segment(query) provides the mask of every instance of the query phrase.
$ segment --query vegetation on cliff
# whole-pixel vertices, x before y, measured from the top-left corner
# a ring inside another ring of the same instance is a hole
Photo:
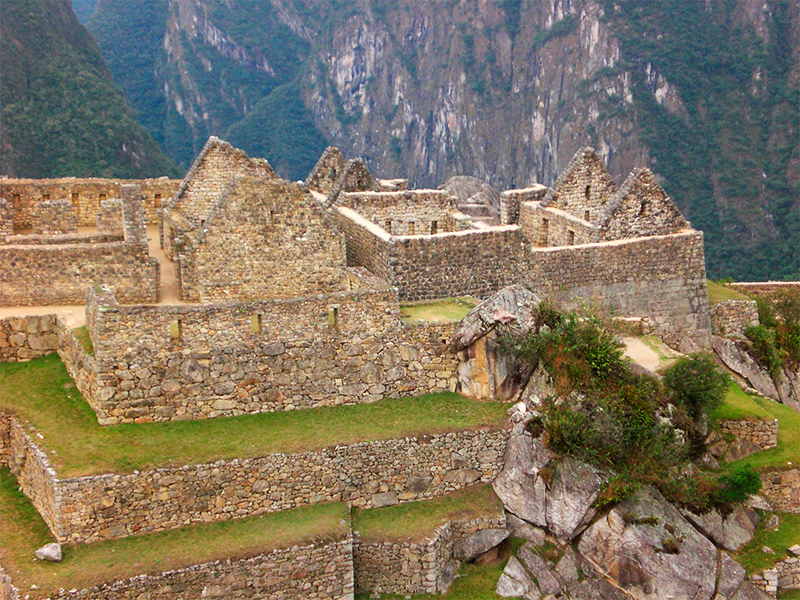
[[[95,176],[110,177],[151,177],[180,174],[173,162],[164,155],[128,106],[117,88],[94,40],[77,20],[68,3],[62,0],[16,0],[0,3],[0,63],[2,67],[2,84],[0,88],[0,173],[20,177]]]
[[[681,504],[703,510],[715,505],[742,501],[760,488],[760,477],[749,466],[731,468],[719,474],[697,472],[686,474],[683,469],[691,458],[702,452],[702,441],[707,431],[709,415],[721,404],[728,390],[728,376],[719,371],[711,356],[701,354],[679,358],[664,374],[663,381],[652,375],[635,371],[623,357],[621,344],[597,319],[571,312],[561,313],[544,304],[540,308],[543,327],[513,342],[511,347],[519,359],[532,368],[542,365],[554,383],[554,395],[544,400],[541,416],[530,424],[534,435],[544,433],[547,446],[557,453],[610,469],[615,473],[598,502],[601,505],[621,500],[642,484],[655,484],[669,498]]]

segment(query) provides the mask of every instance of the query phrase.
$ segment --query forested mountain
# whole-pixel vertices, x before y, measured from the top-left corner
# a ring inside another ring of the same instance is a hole
[[[87,176],[138,177],[180,174],[175,163],[165,156],[125,102],[93,38],[77,20],[68,0],[0,0],[0,174],[23,177]]]
[[[149,131],[172,158],[186,167],[210,133],[220,135],[253,154],[267,157],[284,177],[302,178],[327,142],[339,145],[349,156],[362,155],[379,176],[408,176],[414,185],[436,185],[453,174],[474,174],[501,188],[538,181],[549,185],[579,147],[589,144],[601,151],[618,183],[636,165],[650,165],[693,225],[705,231],[709,275],[745,279],[800,277],[800,162],[798,146],[800,111],[800,8],[797,0],[683,0],[676,2],[623,0],[257,0],[99,0],[90,24],[116,79]]]

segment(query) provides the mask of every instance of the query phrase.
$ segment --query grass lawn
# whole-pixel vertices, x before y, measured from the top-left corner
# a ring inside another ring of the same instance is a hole
[[[750,399],[756,405],[751,408],[741,395],[737,394],[732,398],[730,391],[726,399],[726,405],[732,399],[732,409],[722,409],[724,414],[746,414],[755,415],[755,410],[760,415],[765,413],[769,419],[779,419],[778,444],[776,448],[765,450],[729,464],[734,465],[749,465],[759,471],[788,469],[800,466],[800,415],[787,406],[757,395],[742,394]]]
[[[707,281],[707,286],[710,305],[730,300],[751,300],[751,298],[740,292],[731,288],[711,281]]]
[[[748,419],[763,420],[773,420],[775,417],[755,400],[756,396],[748,394],[741,389],[734,381],[730,381],[728,385],[728,391],[722,405],[714,411],[713,416],[718,420],[744,420]]]
[[[466,298],[451,298],[430,302],[407,304],[401,304],[401,312],[403,319],[406,323],[411,323],[423,321],[459,321],[465,317],[477,304],[477,300]]]
[[[777,513],[780,520],[779,527],[771,531],[767,530],[765,526],[769,519],[768,515],[763,516],[752,540],[738,551],[733,557],[747,570],[748,574],[756,573],[773,566],[777,562],[789,556],[787,549],[800,542],[800,514]],[[775,551],[775,554],[766,553],[761,550],[765,545]]]
[[[39,587],[30,597],[46,597],[61,588],[84,588],[141,574],[157,574],[167,570],[218,560],[256,556],[270,550],[315,541],[342,539],[348,532],[348,509],[343,503],[322,504],[254,517],[207,524],[200,524],[163,532],[91,544],[64,547],[64,560],[60,563],[43,562],[33,559],[34,550],[53,541],[47,527],[29,501],[16,487],[16,480],[5,468],[0,470],[0,560],[15,584],[27,595],[32,584]]]
[[[277,452],[290,453],[360,442],[457,431],[483,426],[502,427],[505,421],[507,407],[500,403],[474,401],[449,392],[413,398],[384,400],[372,404],[330,407],[196,421],[99,427],[94,413],[76,389],[59,357],[54,354],[27,363],[0,363],[0,408],[11,410],[31,422],[44,439],[38,439],[61,477],[150,469],[156,467],[203,463],[223,459],[255,457]]]
[[[353,527],[364,541],[419,540],[429,537],[438,526],[457,518],[466,519],[486,515],[495,515],[501,513],[503,509],[502,503],[489,484],[468,487],[442,497],[388,507],[359,510],[353,510]]]
[[[777,596],[778,600],[800,600],[800,589],[793,589],[789,590],[779,590]]]

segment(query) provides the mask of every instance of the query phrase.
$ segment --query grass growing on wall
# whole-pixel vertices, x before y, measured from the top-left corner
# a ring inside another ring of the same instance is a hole
[[[86,326],[84,326],[77,328],[73,329],[72,332],[75,337],[84,349],[89,355],[94,355],[95,351],[91,337]]]
[[[30,597],[46,597],[61,588],[84,588],[141,574],[158,574],[164,571],[219,560],[250,557],[278,548],[284,548],[322,540],[331,541],[347,535],[348,509],[343,503],[320,504],[271,514],[206,524],[199,524],[168,531],[91,544],[63,546],[64,559],[60,564],[33,560],[34,551],[43,545],[55,541],[28,498],[18,490],[16,478],[6,469],[0,469],[0,556],[0,560],[16,585],[28,593],[32,584],[39,587]]]
[[[500,403],[477,402],[451,393],[441,393],[413,398],[384,400],[371,404],[331,407],[194,421],[105,427],[98,425],[95,414],[75,387],[58,355],[54,354],[26,363],[0,363],[0,407],[15,412],[32,423],[43,438],[36,442],[41,444],[61,477],[138,470],[157,467],[202,463],[216,460],[260,456],[275,452],[298,452],[361,442],[458,431],[486,425],[499,428],[505,421],[505,406]]]

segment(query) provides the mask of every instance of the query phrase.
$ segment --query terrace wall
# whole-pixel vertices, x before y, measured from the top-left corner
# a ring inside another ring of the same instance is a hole
[[[365,594],[402,594],[406,595],[422,593],[430,594],[443,593],[449,585],[455,567],[453,553],[454,545],[465,537],[485,529],[506,528],[505,515],[501,514],[491,517],[486,516],[468,520],[455,520],[437,528],[431,536],[415,541],[396,540],[381,542],[370,542],[356,539],[354,546],[355,592]]]
[[[32,227],[32,214],[36,205],[46,199],[55,200],[65,199],[70,202],[77,217],[78,226],[95,227],[101,204],[103,200],[120,197],[121,186],[125,184],[141,184],[142,200],[144,205],[147,222],[153,224],[158,222],[158,209],[170,199],[178,188],[180,181],[165,178],[138,180],[60,178],[36,180],[26,179],[0,179],[0,198],[5,198],[14,208],[14,228],[25,229]]]
[[[404,325],[400,319],[396,293],[392,290],[369,289],[301,299],[263,301],[197,306],[118,306],[112,297],[91,290],[87,302],[87,326],[95,347],[95,357],[83,358],[79,348],[71,355],[61,354],[71,372],[91,374],[79,386],[103,424],[194,419],[377,401],[383,398],[415,395],[457,388],[458,357],[446,349],[455,323]],[[366,273],[367,287],[373,278]]]
[[[0,362],[17,362],[41,357],[56,350],[58,346],[58,331],[57,318],[53,315],[45,315],[43,316],[13,317],[0,320]]]
[[[225,598],[247,598],[253,600],[271,600],[278,597],[284,600],[339,600],[353,596],[352,538],[330,543],[279,549],[257,557],[200,564],[151,576],[144,575],[83,590],[62,590],[51,597],[55,599],[72,600],[136,600],[153,597],[163,600],[182,600],[186,598],[216,597]]]
[[[768,449],[777,447],[778,437],[778,429],[779,423],[777,419],[772,421],[740,420],[734,420],[720,421],[718,424],[721,432],[733,435],[741,439],[746,440],[763,449]]]
[[[401,503],[443,495],[472,484],[492,482],[502,468],[508,434],[505,430],[488,429],[364,443],[293,454],[272,454],[264,457],[120,474],[57,479],[44,454],[14,419],[6,416],[0,423],[0,431],[9,430],[8,436],[1,435],[0,458],[17,477],[23,489],[60,543],[83,543],[175,528],[193,523],[230,519],[328,501],[343,501],[352,506],[367,508]]]
[[[728,337],[743,337],[745,329],[750,325],[757,325],[759,321],[757,303],[753,300],[730,300],[713,304],[709,307],[713,334]]]
[[[746,294],[758,296],[768,296],[780,291],[796,291],[800,290],[800,282],[777,282],[772,281],[768,282],[736,282],[728,285],[736,290]]]
[[[768,499],[773,506],[775,511],[782,512],[800,513],[800,469],[796,468],[789,470],[768,472],[761,474],[762,489],[760,493]]]

